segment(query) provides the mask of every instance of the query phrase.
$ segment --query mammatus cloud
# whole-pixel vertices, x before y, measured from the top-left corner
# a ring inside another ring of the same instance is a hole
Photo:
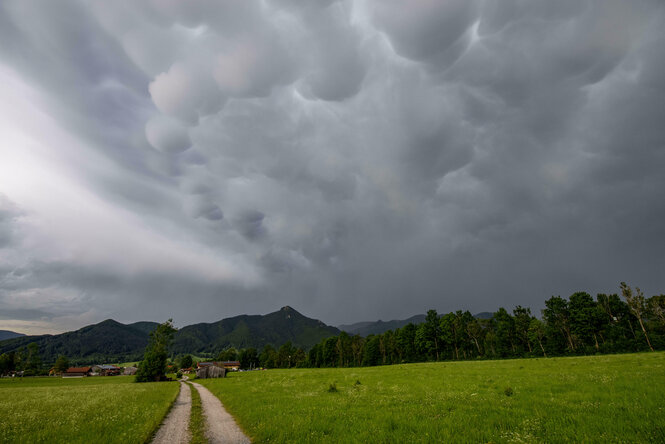
[[[59,329],[110,317],[126,320],[174,318],[181,324],[249,312],[267,312],[287,304],[330,323],[408,316],[427,309],[484,311],[519,304],[538,308],[545,298],[578,290],[614,292],[619,281],[635,282],[649,292],[662,292],[663,213],[665,114],[661,98],[665,89],[665,7],[660,1],[432,0],[257,1],[167,0],[100,2],[9,0],[0,5],[1,114],[4,138],[0,156],[0,307],[7,325]]]

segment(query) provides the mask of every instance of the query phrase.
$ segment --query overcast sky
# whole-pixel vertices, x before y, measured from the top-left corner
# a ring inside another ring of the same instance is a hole
[[[661,0],[260,0],[125,0],[103,1],[0,0],[0,328],[28,333],[61,332],[112,317],[122,322],[172,319],[179,326],[242,314],[266,314],[287,305],[330,324],[408,317],[428,309],[486,311],[526,304],[537,313],[550,295],[568,296],[575,291],[617,292],[620,280],[641,287],[648,296],[665,292],[665,3]]]

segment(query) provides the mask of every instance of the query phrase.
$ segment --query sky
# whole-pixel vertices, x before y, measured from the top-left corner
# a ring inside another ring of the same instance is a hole
[[[176,327],[243,314],[266,314],[286,305],[331,325],[370,320],[401,319],[430,310],[482,312],[527,305],[537,315],[548,297],[582,291],[616,293],[621,280],[642,288],[647,296],[665,293],[665,5],[662,0],[216,0],[0,0],[0,328],[32,334],[63,332],[111,318],[124,322],[173,319]]]

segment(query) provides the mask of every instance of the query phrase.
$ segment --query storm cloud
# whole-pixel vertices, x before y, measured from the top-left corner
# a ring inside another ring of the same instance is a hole
[[[665,5],[659,0],[415,0],[219,1],[205,0],[83,1],[5,0],[0,7],[0,327],[29,332],[60,331],[111,317],[124,321],[175,319],[177,326],[245,313],[266,313],[287,305],[330,324],[407,317],[430,309],[484,311],[521,304],[538,310],[548,296],[578,291],[617,292],[620,280],[642,287],[648,295],[665,292],[665,206]]]

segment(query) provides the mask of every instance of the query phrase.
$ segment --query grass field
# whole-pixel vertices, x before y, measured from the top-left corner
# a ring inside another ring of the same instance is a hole
[[[665,442],[665,353],[640,354],[563,358],[412,364],[369,368],[280,370],[233,373],[226,379],[197,380],[216,394],[255,443],[274,442],[396,442],[523,442],[528,443],[551,442]]]
[[[118,376],[114,377],[93,377],[76,379],[46,378],[0,379],[0,443],[88,443],[92,442],[119,443],[144,443],[159,424],[177,395],[180,386],[177,382],[147,383],[139,384],[133,383],[133,376]]]

